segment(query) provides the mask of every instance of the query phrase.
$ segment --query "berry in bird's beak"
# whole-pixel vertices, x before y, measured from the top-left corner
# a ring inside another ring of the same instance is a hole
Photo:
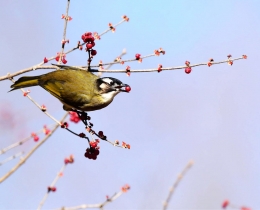
[[[131,88],[128,84],[126,87],[125,85],[125,90],[126,92],[130,92],[131,90]]]

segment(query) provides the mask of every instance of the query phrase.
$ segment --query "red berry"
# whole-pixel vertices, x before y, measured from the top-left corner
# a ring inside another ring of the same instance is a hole
[[[126,86],[125,89],[125,91],[130,92],[131,91],[131,87],[130,86]]]
[[[192,67],[187,67],[186,69],[185,67],[185,72],[186,74],[190,74],[192,69],[190,68]]]
[[[64,64],[68,63],[67,62],[67,61],[64,57],[62,60],[63,65]]]
[[[93,148],[97,147],[97,142],[90,142],[90,146]]]
[[[92,56],[94,56],[98,53],[97,52],[96,50],[92,50],[91,53]]]
[[[135,56],[137,61],[138,60],[139,60],[141,56],[140,54],[136,54]]]
[[[86,44],[87,49],[90,49],[94,46],[90,43]]]
[[[99,153],[99,150],[95,149],[94,153],[96,156],[99,155],[100,151]]]
[[[222,209],[223,207],[224,209],[229,205],[229,201],[227,200],[225,200],[222,205]]]
[[[34,137],[34,141],[36,142],[40,139],[39,138],[36,134]]]
[[[48,61],[49,60],[45,57],[44,59],[44,63],[47,63]]]
[[[55,60],[58,62],[60,57],[61,56],[56,56]]]
[[[52,189],[51,189],[54,193],[56,191],[56,187],[52,187]]]
[[[64,163],[67,164],[70,162],[69,159],[65,158]]]

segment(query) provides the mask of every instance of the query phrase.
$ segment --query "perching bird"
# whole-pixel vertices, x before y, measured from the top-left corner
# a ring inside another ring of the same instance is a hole
[[[132,89],[127,84],[123,84],[120,80],[110,77],[100,78],[94,74],[90,72],[67,66],[61,66],[65,70],[59,70],[55,71],[45,74],[37,76],[21,77],[11,86],[12,90],[33,86],[40,86],[57,98],[63,103],[63,109],[67,111],[77,110],[86,111],[93,111],[101,109],[109,105],[113,100],[116,95],[121,92],[128,92]],[[126,89],[120,89],[124,87]]]

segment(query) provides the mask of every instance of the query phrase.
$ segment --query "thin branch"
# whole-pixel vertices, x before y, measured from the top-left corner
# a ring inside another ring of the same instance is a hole
[[[25,73],[28,72],[39,69],[55,69],[55,70],[59,69],[58,67],[54,66],[41,66],[45,63],[44,62],[40,62],[40,63],[31,67],[18,71],[14,73],[8,73],[7,75],[3,76],[0,77],[0,81],[13,78],[14,77]],[[71,49],[64,53],[66,55],[78,49],[78,46]],[[57,55],[55,56],[51,56],[53,57],[48,58],[48,61],[54,60],[57,56]],[[121,24],[121,23],[125,22],[125,19],[124,19],[118,23],[114,27],[114,28]],[[102,33],[100,36],[104,35],[106,33],[112,29],[109,29]],[[85,44],[86,43],[82,43],[81,46]],[[61,53],[60,55],[62,55]]]
[[[50,192],[51,192],[51,188],[54,187],[58,180],[62,175],[67,165],[68,164],[64,164],[60,170],[57,174],[53,181],[49,187],[50,187],[50,191],[49,189],[46,194],[45,194],[38,207],[37,210],[40,210],[44,204],[46,200],[47,199]],[[56,192],[56,187],[55,190]]]
[[[0,150],[0,155],[4,154],[5,153],[11,149],[12,149],[23,144],[27,141],[31,139],[32,138],[34,137],[31,135],[29,136],[28,137],[23,139],[24,140],[19,141],[8,146],[7,147]],[[45,131],[45,128],[44,128],[36,132],[34,133],[37,134],[41,133]],[[52,125],[47,127],[51,127],[50,128],[54,126],[55,125]]]
[[[28,72],[38,69],[56,69],[57,71],[58,67],[54,66],[41,66],[41,63],[35,66],[20,70],[20,71],[13,73],[9,73],[5,76],[1,76],[0,79],[0,81],[13,78],[14,77],[25,73]]]
[[[91,208],[96,208],[103,209],[104,206],[111,202],[115,200],[123,194],[123,193],[127,191],[128,190],[124,191],[122,190],[114,194],[111,198],[107,198],[104,202],[97,204],[84,204],[72,207],[64,207],[58,208],[55,210],[75,210]]]
[[[67,3],[66,14],[64,20],[64,29],[63,33],[62,46],[59,59],[58,64],[62,63],[61,62],[61,59],[64,51],[66,36],[67,27],[68,19],[68,15],[70,3],[70,0],[68,0]]]
[[[8,162],[22,155],[24,152],[20,152],[16,154],[7,158],[1,162],[0,161],[0,166],[6,163],[7,162]]]
[[[126,73],[126,70],[102,70],[92,69],[89,71],[94,72],[101,72],[118,73]],[[130,70],[131,73],[149,72],[158,72],[158,68],[153,68],[155,69],[146,69],[134,70]],[[245,59],[242,57],[238,57],[240,58],[231,59],[218,62],[211,62],[212,65],[218,64],[227,63],[231,61],[237,61],[235,60]],[[178,67],[173,67],[161,68],[162,72],[164,70],[173,70],[184,69],[188,67],[186,66],[176,66]],[[199,66],[208,65],[208,63],[201,63],[197,64],[189,65],[189,67],[195,67]]]
[[[120,58],[124,56],[125,54],[126,56],[127,51],[126,53],[126,49],[123,49],[123,50],[119,56],[117,57],[121,57]],[[113,62],[109,64],[108,65],[106,68],[106,70],[110,69],[114,64],[116,62]],[[99,72],[98,75],[100,78],[102,76],[102,72]],[[102,65],[104,65],[103,63]]]
[[[165,202],[163,204],[163,210],[166,210],[168,206],[170,200],[172,196],[174,191],[177,187],[182,179],[186,173],[191,167],[193,165],[193,161],[192,160],[188,162],[188,163],[183,170],[179,175],[173,185],[170,189],[170,190]]]
[[[115,28],[127,20],[124,19],[122,20],[118,23],[113,26],[113,28]],[[113,29],[110,28],[108,29],[99,35],[100,36],[102,36]]]
[[[121,62],[125,63],[128,62],[139,61],[135,58],[133,59],[125,60],[121,60],[108,63],[102,63],[102,67],[103,66],[109,65],[110,67],[115,64],[121,64]],[[154,54],[150,54],[142,57],[140,57],[141,60],[142,58],[142,60],[150,57],[157,56]],[[93,67],[99,67],[99,65],[92,65],[94,66],[90,66]],[[82,66],[82,68],[86,68],[86,66]],[[120,56],[117,57],[121,57],[122,53]]]
[[[61,124],[60,122],[65,121],[63,120],[67,117],[68,113],[66,113],[60,121],[59,123],[57,123],[53,129],[54,130],[51,130],[49,134],[45,136],[45,138],[36,145],[25,157],[20,160],[18,164],[13,167],[10,171],[0,178],[0,183],[1,183],[5,180],[12,174],[22,165],[23,165],[36,150],[54,133],[60,125]]]

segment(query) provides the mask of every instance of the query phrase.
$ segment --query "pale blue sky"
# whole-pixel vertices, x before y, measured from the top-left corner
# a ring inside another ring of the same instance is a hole
[[[186,75],[183,70],[144,74],[132,74],[129,78],[122,74],[105,74],[117,78],[132,86],[131,94],[120,94],[108,108],[90,114],[97,130],[102,129],[110,139],[124,141],[131,144],[131,150],[121,150],[101,141],[101,153],[96,161],[90,161],[84,157],[86,142],[61,129],[56,133],[14,174],[1,185],[0,192],[1,198],[0,209],[36,209],[47,188],[62,165],[64,157],[72,153],[75,157],[75,164],[68,166],[63,177],[57,184],[57,192],[50,195],[44,206],[45,209],[104,201],[106,195],[111,195],[127,182],[132,189],[114,202],[108,205],[105,209],[160,209],[171,185],[178,174],[191,158],[196,163],[180,184],[169,205],[169,209],[219,209],[223,200],[228,199],[235,204],[248,206],[260,210],[260,188],[259,179],[260,175],[259,88],[260,73],[259,69],[260,1],[215,0],[177,1],[172,0],[152,1],[85,1],[71,1],[70,14],[74,20],[69,22],[67,36],[70,40],[67,50],[74,47],[84,31],[104,32],[109,22],[117,23],[124,14],[130,16],[130,22],[120,25],[114,34],[109,33],[96,43],[95,49],[99,52],[92,63],[112,61],[125,47],[128,53],[124,58],[131,58],[137,53],[144,55],[152,53],[154,49],[162,47],[167,51],[164,56],[149,58],[141,63],[130,63],[131,69],[154,68],[161,64],[166,67],[183,65],[186,60],[195,63],[206,62],[210,57],[217,61],[224,60],[229,53],[238,58],[243,54],[247,54],[249,59],[236,61],[232,67],[226,64],[194,68],[191,74]],[[10,0],[0,2],[0,23],[2,28],[0,38],[0,70],[1,76],[39,63],[45,57],[54,56],[60,49],[60,43],[63,31],[63,22],[60,18],[66,7],[66,1],[18,1]],[[33,131],[39,130],[44,124],[53,123],[18,91],[8,93],[11,81],[1,81],[0,86],[1,114],[10,112],[12,117],[7,120],[0,118],[0,149],[25,137]],[[45,104],[50,112],[57,118],[61,118],[63,114],[61,103],[39,87],[33,87],[31,95],[41,104]],[[77,51],[67,56],[68,65],[86,65],[86,53]],[[6,173],[16,161],[1,166],[0,175]],[[70,125],[73,130],[80,132],[84,130],[83,124]],[[29,142],[22,147],[27,152],[34,146],[35,142]],[[44,74],[47,70],[39,70],[25,75],[33,75]],[[21,150],[17,149],[0,157],[1,160]],[[115,65],[114,69],[124,68]]]

